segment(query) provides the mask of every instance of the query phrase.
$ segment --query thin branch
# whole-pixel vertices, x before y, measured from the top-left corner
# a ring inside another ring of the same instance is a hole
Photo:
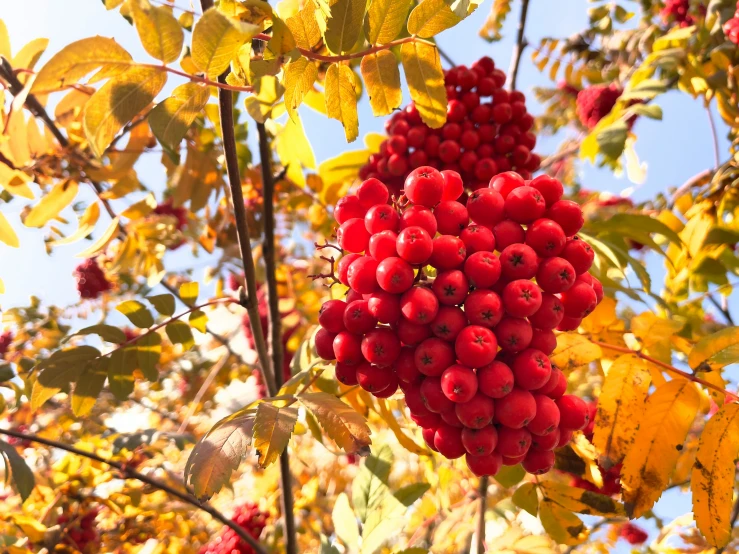
[[[723,316],[729,325],[734,326],[735,324],[727,306],[724,306],[720,303],[712,295],[708,295],[708,299],[719,311]]]
[[[674,191],[667,208],[672,209],[679,198],[695,186],[705,179],[710,177],[714,171],[710,169],[707,169],[690,178]]]
[[[255,92],[252,86],[244,86],[230,85],[219,79],[219,81],[213,81],[205,77],[198,75],[194,75],[165,65],[149,64],[133,64],[139,67],[144,67],[167,72],[184,77],[193,82],[215,87],[221,90],[240,92]]]
[[[525,38],[524,34],[527,17],[529,2],[529,0],[522,0],[521,8],[518,25],[516,43],[509,72],[510,79],[509,86],[509,90],[515,90],[521,58],[524,50],[528,43]]]
[[[141,473],[124,463],[114,461],[91,452],[84,451],[57,441],[44,438],[39,436],[6,429],[0,429],[1,434],[27,440],[61,450],[105,464],[118,470],[127,479],[135,479],[171,495],[209,514],[214,518],[230,528],[243,540],[259,554],[268,554],[267,550],[260,545],[258,541],[239,525],[224,515],[208,503],[199,500],[187,493],[176,489],[168,484]]]
[[[622,353],[633,354],[642,359],[658,366],[671,373],[679,375],[689,380],[700,384],[707,388],[726,395],[739,402],[739,396],[735,394],[696,376],[676,368],[666,363],[645,354],[639,351],[624,347],[610,344],[598,341],[590,341],[594,344],[606,349]]]
[[[480,477],[480,479],[478,495],[479,493],[479,503],[477,527],[477,544],[476,553],[479,554],[486,552],[485,539],[485,517],[489,480],[487,476]]]
[[[717,130],[712,112],[709,104],[706,108],[712,139],[714,156],[714,169],[717,170],[720,165],[720,158],[719,141],[718,137]]]
[[[540,170],[544,170],[548,168],[557,162],[564,159],[577,154],[580,148],[580,143],[578,142],[567,148],[549,156],[542,161],[539,168]]]
[[[448,64],[452,67],[456,67],[456,65],[457,65],[443,49],[439,47],[438,42],[437,42],[436,46],[437,50],[439,53],[441,58]]]

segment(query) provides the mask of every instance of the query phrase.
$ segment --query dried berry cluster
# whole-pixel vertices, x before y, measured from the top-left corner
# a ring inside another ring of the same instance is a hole
[[[227,528],[210,542],[200,550],[200,554],[254,554],[254,550],[246,543],[231,529]],[[236,508],[231,519],[244,529],[249,535],[258,540],[263,530],[266,525],[269,514],[260,510],[256,504],[250,502]]]
[[[460,174],[422,166],[411,172],[404,184],[404,203],[389,204],[389,189],[377,179],[367,179],[356,192],[337,203],[334,215],[340,227],[336,236],[345,254],[338,262],[337,279],[350,288],[346,300],[328,300],[322,307],[315,342],[318,354],[326,360],[336,360],[336,378],[346,385],[358,385],[380,398],[390,397],[400,386],[414,421],[422,427],[428,445],[449,459],[465,456],[471,471],[478,475],[494,475],[502,465],[522,464],[531,473],[547,472],[554,464],[554,449],[569,442],[573,431],[586,428],[590,414],[587,404],[576,396],[565,395],[566,377],[547,357],[557,345],[553,329],[572,330],[596,307],[603,294],[601,283],[587,272],[595,258],[592,249],[576,236],[584,221],[578,203],[562,199],[562,183],[545,175],[528,182],[513,171],[500,174],[460,203],[464,188]]]
[[[504,89],[507,74],[496,68],[492,58],[483,57],[470,67],[458,66],[444,72],[448,103],[446,124],[439,129],[431,129],[422,122],[418,111],[412,102],[405,110],[397,112],[385,123],[389,138],[382,143],[379,153],[372,155],[360,172],[361,179],[380,178],[393,194],[398,194],[409,171],[422,166],[430,166],[440,170],[452,170],[461,174],[465,184],[472,190],[485,187],[494,175],[514,169],[525,178],[530,178],[531,173],[539,168],[540,157],[532,152],[537,138],[531,131],[534,124],[534,117],[527,112],[524,95],[518,91],[509,92]]]
[[[82,515],[78,514],[74,514],[66,512],[59,516],[57,522],[64,532],[63,542],[76,549],[81,552],[97,552],[99,547],[99,536],[95,524],[95,520],[99,512],[99,508],[93,508]]]
[[[74,276],[77,282],[77,289],[82,299],[97,299],[102,293],[111,289],[111,285],[102,270],[94,259],[88,259],[76,267],[74,271]]]

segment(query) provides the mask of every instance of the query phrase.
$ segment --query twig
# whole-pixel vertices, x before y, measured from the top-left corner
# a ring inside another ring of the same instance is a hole
[[[712,138],[714,157],[714,169],[717,170],[720,165],[720,159],[719,142],[718,137],[717,130],[712,112],[709,104],[706,108]]]
[[[545,170],[558,161],[577,154],[580,148],[579,141],[569,147],[556,153],[551,155],[544,159],[540,165],[539,170]]]
[[[521,10],[519,18],[516,43],[509,72],[510,77],[509,90],[515,90],[520,63],[523,52],[528,43],[524,37],[524,34],[526,22],[529,3],[529,0],[522,0]]]
[[[446,63],[450,65],[452,67],[456,67],[456,64],[445,51],[441,48],[440,47],[437,42],[436,46],[437,50],[439,53],[441,58],[446,61]]]
[[[708,299],[719,311],[722,314],[729,325],[734,326],[735,324],[731,315],[727,307],[724,306],[720,303],[711,295],[709,295]]]
[[[137,471],[126,464],[114,461],[91,452],[87,452],[62,443],[31,434],[22,433],[14,430],[0,429],[1,434],[27,440],[61,450],[105,464],[120,471],[126,479],[135,479],[167,493],[199,509],[208,513],[214,518],[230,528],[243,540],[247,543],[259,554],[268,554],[267,550],[260,545],[258,541],[239,525],[228,518],[209,504],[156,479],[150,477]]]
[[[739,396],[735,394],[696,376],[676,368],[666,363],[645,354],[639,351],[628,348],[597,341],[590,341],[594,344],[606,349],[622,353],[633,354],[642,359],[658,366],[670,372],[681,376],[689,380],[700,384],[715,391],[726,395],[732,398],[736,401],[739,401]]]
[[[487,476],[480,477],[480,479],[478,495],[479,493],[479,506],[477,526],[477,543],[476,554],[482,554],[486,551],[485,540],[485,517],[487,498],[489,480]]]
[[[667,208],[672,209],[679,198],[703,180],[711,176],[714,171],[710,169],[707,169],[690,178],[674,191]]]

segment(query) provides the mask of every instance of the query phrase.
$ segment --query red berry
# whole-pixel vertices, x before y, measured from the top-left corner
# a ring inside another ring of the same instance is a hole
[[[486,227],[478,225],[472,225],[465,228],[459,235],[464,244],[468,258],[472,254],[482,251],[492,252],[495,248],[495,239],[492,231]]]
[[[419,416],[417,415],[411,414],[411,418],[416,424],[425,429],[432,428],[435,430],[438,426],[442,424],[442,420],[439,414],[431,412],[428,414]]]
[[[434,237],[437,231],[437,223],[432,211],[428,208],[414,205],[407,208],[401,216],[400,228],[405,229],[411,227],[420,227],[426,231],[430,237]]]
[[[489,290],[479,289],[470,293],[464,303],[464,307],[467,318],[471,324],[491,328],[495,327],[500,321],[503,316],[503,308],[500,297],[495,293]]]
[[[531,445],[531,435],[528,430],[521,428],[511,428],[504,425],[498,428],[498,442],[496,448],[496,452],[507,458],[517,458],[526,455]]]
[[[401,312],[406,319],[411,322],[419,325],[423,325],[431,323],[438,313],[439,305],[439,301],[432,291],[424,287],[413,287],[401,295],[400,302]]]
[[[477,377],[479,389],[482,393],[492,398],[497,399],[504,397],[513,389],[514,383],[514,377],[513,373],[507,365],[499,361],[494,361],[489,364],[482,367],[477,371]]]
[[[644,543],[648,538],[647,532],[632,523],[626,523],[620,528],[619,535],[632,545],[639,545]],[[739,18],[735,18],[729,21],[737,21],[736,30],[734,33],[735,37],[731,42],[739,43],[739,31]]]
[[[445,140],[441,142],[439,149],[439,157],[443,163],[451,163],[456,161],[461,155],[461,151],[459,143],[454,140]]]
[[[401,347],[400,342],[395,333],[388,328],[379,328],[368,331],[362,340],[361,347],[364,358],[370,363],[382,366],[387,366],[391,364],[396,360],[400,353]]]
[[[531,348],[527,348],[518,354],[513,363],[512,368],[517,386],[526,390],[533,390],[538,389],[546,385],[551,375],[551,366],[549,358],[541,351]]]
[[[415,352],[414,358],[416,366],[420,373],[429,376],[440,376],[448,367],[454,363],[454,350],[448,342],[438,338],[428,338],[418,345]]]
[[[409,200],[413,203],[432,208],[440,201],[443,191],[444,181],[443,177],[439,171],[429,166],[424,166],[413,170],[406,179],[404,187],[404,193]]]
[[[448,424],[444,423],[437,428],[434,438],[434,445],[438,451],[445,457],[449,459],[455,459],[460,457],[466,453],[461,438],[461,429],[452,426]]]
[[[438,153],[438,149],[441,141],[440,137],[436,135],[431,135],[426,137],[423,148],[426,154],[431,158],[436,157]]]
[[[603,300],[604,296],[604,292],[602,284],[597,278],[591,276],[592,278],[592,285],[593,289],[596,294],[596,299],[598,304]]]
[[[432,333],[439,338],[448,341],[454,341],[459,333],[467,324],[467,318],[461,308],[454,306],[441,306],[436,317],[431,324]]]
[[[534,397],[529,391],[516,387],[508,395],[496,400],[496,421],[501,424],[512,429],[519,429],[525,427],[536,416],[536,403]],[[507,455],[517,455],[515,454],[504,454]]]
[[[493,231],[497,250],[502,251],[509,246],[514,244],[523,243],[525,239],[525,232],[521,225],[510,220],[504,220],[494,226]]]
[[[529,226],[526,232],[526,244],[532,247],[537,254],[542,257],[550,257],[560,255],[565,246],[566,238],[563,230],[558,224],[551,220],[543,218],[535,221]]]
[[[536,475],[540,475],[548,472],[554,467],[555,459],[554,451],[548,450],[544,450],[530,449],[522,463],[522,467],[529,473]]]
[[[502,196],[494,190],[487,188],[482,188],[473,192],[468,199],[467,204],[470,219],[477,224],[492,228],[503,219],[504,207],[504,201]]]
[[[479,477],[486,476],[493,476],[498,473],[502,465],[502,458],[496,451],[486,456],[475,456],[468,453],[465,458],[467,466],[473,474]]]
[[[499,280],[501,273],[501,266],[499,258],[491,252],[481,251],[474,253],[468,257],[464,264],[464,272],[470,280],[470,284],[479,289],[492,287]]]
[[[351,264],[357,259],[361,257],[361,254],[349,253],[351,254],[346,254],[338,261],[337,265],[337,269],[336,273],[341,283],[347,286],[349,285],[348,280],[348,270]]]
[[[441,386],[444,393],[450,400],[456,403],[462,403],[470,401],[476,394],[478,387],[478,380],[473,370],[464,366],[455,364],[447,367],[441,375]]]
[[[401,348],[400,353],[393,366],[393,368],[399,380],[403,383],[407,383],[411,384],[419,381],[421,376],[416,367],[415,362],[415,349],[407,346]]]
[[[501,273],[507,280],[522,279],[530,279],[537,274],[537,267],[540,271],[536,254],[532,248],[524,244],[512,244],[503,249],[500,255]]]
[[[376,279],[381,289],[389,293],[396,294],[404,293],[412,287],[414,279],[414,273],[412,268],[409,263],[402,259],[397,257],[388,257],[383,260],[377,265],[376,274]]]
[[[363,207],[358,197],[354,195],[348,195],[337,200],[334,210],[334,219],[341,225],[350,219],[357,218],[364,218],[367,211],[366,207]]]
[[[406,404],[413,415],[422,416],[426,416],[432,413],[426,407],[422,399],[420,388],[420,382],[407,388],[405,392],[405,400]]]
[[[315,342],[316,351],[319,357],[325,360],[334,360],[335,358],[333,344],[336,334],[332,333],[324,328],[320,328],[316,333],[314,338]]]
[[[574,318],[580,318],[584,317],[593,311],[597,305],[597,299],[596,294],[592,287],[585,283],[581,282],[575,284],[565,292],[561,296],[564,311],[566,316]]]
[[[467,296],[469,289],[469,283],[467,278],[463,272],[458,270],[450,270],[438,273],[432,285],[432,289],[441,304],[446,305],[457,305],[462,303]]]
[[[464,205],[456,201],[442,201],[434,208],[434,212],[437,222],[438,232],[444,235],[453,235],[458,236],[463,229],[468,225],[469,219],[467,210]]]
[[[401,135],[393,135],[388,140],[388,149],[389,153],[394,154],[403,154],[407,151],[408,145],[406,137]]]
[[[387,204],[380,204],[372,207],[368,210],[364,218],[366,230],[371,234],[378,233],[382,231],[397,231],[399,226],[400,217],[393,207]]]
[[[462,429],[464,426],[459,420],[457,416],[456,411],[453,406],[452,409],[445,411],[440,414],[443,422],[447,424],[457,428]]]
[[[511,219],[519,223],[526,224],[530,223],[543,216],[546,209],[545,199],[538,190],[529,186],[522,186],[511,191],[505,199],[504,210],[506,216]]]
[[[518,352],[523,350],[528,347],[531,342],[533,334],[531,324],[525,319],[508,317],[504,317],[495,328],[495,332],[502,350],[510,352]]]
[[[457,358],[463,365],[474,368],[481,367],[488,364],[494,360],[497,349],[497,344],[496,337],[491,330],[484,327],[474,325],[470,325],[462,330],[457,337],[455,341],[455,350]]]
[[[546,395],[553,399],[552,394],[556,392],[560,387],[560,379],[564,377],[564,376],[560,369],[552,365],[552,370],[550,374],[550,377],[546,384],[539,388],[532,391],[532,393]],[[566,377],[564,383],[566,388]],[[562,395],[560,393],[557,397]]]
[[[592,248],[584,241],[575,236],[567,242],[560,256],[570,262],[577,275],[585,274],[590,268],[594,260],[595,254]]]
[[[382,291],[377,291],[368,298],[368,306],[370,314],[381,323],[392,324],[397,322],[401,315],[398,296]]]
[[[410,168],[414,168],[428,165],[429,157],[425,150],[416,150],[410,154],[408,160]],[[434,137],[432,138],[438,139],[438,137]]]
[[[565,332],[577,330],[582,322],[582,318],[578,317],[574,317],[564,316],[562,320],[558,326],[557,325],[557,330]]]
[[[562,184],[554,178],[547,175],[539,175],[529,183],[530,186],[536,189],[541,193],[545,200],[547,207],[550,207],[556,202],[560,200],[564,192]]]
[[[346,292],[345,299],[346,304],[350,304],[355,301],[364,299],[364,296],[360,293],[352,289],[350,289]]]
[[[354,218],[348,220],[340,226],[337,232],[337,239],[342,249],[355,253],[361,253],[367,248],[370,236],[365,227],[364,220],[359,218]]]
[[[321,307],[318,317],[319,325],[331,333],[337,333],[344,330],[343,314],[347,306],[346,302],[336,299],[332,299],[325,302]]]
[[[363,357],[361,349],[361,336],[356,335],[346,331],[342,331],[336,335],[333,341],[333,350],[337,361],[349,365],[355,365],[363,361]]]
[[[552,205],[546,212],[546,217],[553,220],[560,225],[567,236],[573,236],[583,227],[584,220],[581,208],[577,203],[567,200],[559,200]]]
[[[381,391],[376,391],[372,393],[376,398],[389,398],[394,395],[397,391],[399,386],[399,382],[397,378],[391,370],[388,376],[388,383],[386,387]]]
[[[428,262],[431,266],[441,270],[447,270],[456,268],[462,265],[466,256],[466,250],[464,244],[460,238],[450,235],[442,235],[433,239],[433,252]]]
[[[375,291],[378,287],[377,274],[378,264],[377,260],[367,256],[362,256],[354,261],[349,267],[347,274],[349,286],[354,290],[362,294],[369,294]]]
[[[511,120],[513,115],[511,105],[507,103],[497,103],[493,105],[492,113],[492,117],[496,124],[502,124],[507,122]]]
[[[399,177],[404,175],[408,170],[408,159],[404,155],[396,154],[392,154],[389,158],[387,164],[387,170],[389,174],[395,177]]]
[[[564,316],[564,308],[559,298],[553,294],[544,292],[542,295],[541,307],[532,315],[528,316],[530,323],[535,327],[541,329],[553,329],[558,326]]]
[[[344,363],[337,363],[335,369],[335,374],[338,381],[347,386],[354,386],[358,384],[356,369],[358,367],[353,365],[348,365]]]
[[[576,277],[575,271],[571,264],[562,258],[556,257],[543,259],[536,272],[536,279],[537,283],[542,290],[554,294],[563,292],[571,288],[575,281]]]
[[[434,413],[442,413],[454,408],[454,403],[445,396],[442,390],[439,377],[427,377],[422,381],[420,389],[422,398],[427,409]]]
[[[419,148],[423,146],[426,135],[426,131],[425,127],[419,126],[415,126],[409,130],[406,136],[406,142],[408,147],[415,148]]]
[[[419,226],[412,226],[404,229],[398,234],[397,249],[399,256],[411,264],[418,265],[425,264],[431,256],[433,251],[433,242],[428,232]]]
[[[358,187],[356,194],[362,206],[367,209],[379,204],[386,204],[389,198],[389,192],[386,186],[377,179],[372,178],[365,181]]]
[[[557,341],[555,333],[549,329],[537,329],[533,329],[533,334],[530,347],[542,351],[544,354],[549,355],[556,349]]]
[[[397,240],[397,235],[394,231],[386,230],[372,235],[369,240],[368,250],[371,256],[379,262],[389,257],[397,257],[397,252],[396,248]]]
[[[464,192],[464,185],[461,176],[455,171],[445,170],[441,172],[444,182],[441,200],[444,201],[453,201],[458,199]]]
[[[573,395],[564,395],[555,401],[560,413],[560,425],[563,429],[572,430],[580,430],[585,428],[589,422],[590,414],[588,406],[581,398]]]
[[[527,428],[533,435],[547,435],[553,432],[558,428],[560,421],[560,412],[554,400],[544,395],[536,394],[534,398],[536,402],[536,416],[528,423]]]
[[[461,101],[455,100],[451,100],[448,102],[447,113],[447,120],[451,122],[460,122],[464,120],[467,115],[467,109],[465,105]]]
[[[474,174],[477,179],[484,182],[488,180],[497,173],[498,167],[495,161],[487,156],[487,158],[478,159],[474,167]],[[482,190],[491,190],[489,189],[479,189]]]
[[[565,430],[560,428],[560,436],[558,444],[555,448],[560,448],[568,444],[572,439],[574,432],[571,430]]]
[[[507,171],[495,176],[490,182],[489,187],[501,194],[504,200],[507,198],[511,191],[515,190],[517,188],[522,187],[526,184],[519,174],[511,171]]]
[[[464,426],[473,429],[481,429],[487,426],[492,422],[494,415],[494,404],[493,400],[483,394],[478,392],[472,399],[464,403],[457,403],[455,408],[457,416]]]
[[[395,329],[401,342],[406,345],[411,346],[416,345],[432,335],[430,325],[419,325],[411,322],[402,317],[398,322]]]
[[[345,329],[349,332],[357,335],[361,335],[373,329],[377,324],[377,319],[372,314],[370,310],[368,301],[364,300],[357,300],[348,304],[344,312],[343,321]]]
[[[380,392],[386,389],[394,378],[392,371],[388,368],[372,365],[368,363],[362,363],[357,366],[357,371],[356,371],[358,383],[364,390],[373,393]]]
[[[557,447],[560,439],[560,430],[556,427],[553,431],[545,435],[536,435],[532,434],[532,449],[545,451],[552,450]]]
[[[439,452],[438,451],[434,444],[434,439],[436,431],[438,426],[435,427],[423,428],[422,433],[423,438],[428,447],[434,451]]]
[[[526,279],[518,279],[508,283],[503,290],[502,299],[503,307],[508,315],[521,318],[530,316],[536,313],[541,306],[542,302],[542,294],[540,288],[534,283]]]
[[[497,430],[492,424],[479,429],[467,428],[462,429],[462,441],[468,454],[475,456],[488,456],[494,451],[497,444]]]

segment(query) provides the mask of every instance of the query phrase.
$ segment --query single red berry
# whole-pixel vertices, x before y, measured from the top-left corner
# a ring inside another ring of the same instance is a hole
[[[467,115],[467,109],[464,103],[458,100],[451,100],[448,102],[447,113],[447,121],[454,122],[460,122],[464,120]]]
[[[406,142],[408,147],[415,148],[419,148],[423,146],[426,135],[426,128],[422,126],[416,126],[411,128],[406,136]]]
[[[498,428],[498,441],[496,447],[496,452],[507,458],[517,458],[526,455],[531,445],[531,435],[529,431],[523,428],[513,428],[503,425]]]
[[[546,355],[550,355],[555,350],[557,345],[557,341],[555,333],[549,329],[540,329],[534,328],[530,347],[541,351]]]
[[[567,241],[567,242],[560,256],[569,262],[573,267],[577,275],[585,274],[590,268],[595,258],[595,254],[592,248],[583,240],[576,236]]]
[[[492,422],[494,415],[494,404],[493,400],[479,392],[472,397],[472,399],[464,403],[457,403],[455,408],[457,416],[464,426],[473,429],[481,429],[487,426]]]
[[[439,414],[431,412],[430,413],[422,416],[411,414],[411,418],[416,424],[425,429],[432,428],[435,430],[438,426],[442,424],[442,420]]]
[[[381,392],[387,388],[395,377],[389,368],[372,365],[368,363],[360,363],[357,367],[356,373],[358,384],[365,390],[372,393]],[[397,379],[396,384],[397,387]]]
[[[512,368],[515,378],[516,385],[521,388],[527,390],[533,390],[538,389],[547,384],[551,374],[551,366],[549,358],[541,351],[531,348],[527,348],[518,354],[513,363]]]
[[[592,278],[592,285],[591,285],[593,289],[596,294],[596,299],[598,304],[603,300],[604,296],[604,292],[602,284],[597,278],[591,276]]]
[[[423,149],[429,158],[435,158],[438,154],[438,150],[441,140],[438,135],[433,134],[426,137],[424,144]],[[421,170],[421,167],[417,168]]]
[[[470,293],[464,303],[464,308],[468,321],[473,325],[477,325],[489,328],[495,327],[500,321],[503,316],[503,306],[500,297],[495,293],[489,290],[479,289]]]
[[[351,264],[357,259],[361,257],[361,254],[349,253],[340,258],[337,264],[337,270],[336,272],[339,279],[342,284],[349,286],[348,279],[348,270]]]
[[[422,376],[416,367],[415,362],[415,349],[408,346],[402,347],[398,357],[393,365],[393,368],[399,380],[403,383],[413,384],[419,381]]]
[[[334,353],[333,344],[336,334],[331,332],[324,328],[319,328],[314,338],[315,342],[316,351],[319,357],[325,360],[334,360],[336,357]]]
[[[464,244],[468,258],[472,254],[482,251],[492,252],[495,248],[495,239],[493,233],[489,228],[479,225],[471,225],[464,229],[459,235]]]
[[[364,218],[366,230],[371,234],[378,233],[382,231],[397,231],[399,226],[400,218],[398,214],[393,207],[387,204],[380,204],[372,207],[368,210]]]
[[[575,284],[565,292],[563,293],[561,298],[566,316],[574,318],[581,318],[586,316],[594,310],[597,305],[597,298],[594,289],[586,283],[581,282]]]
[[[436,431],[439,426],[434,426],[436,427],[422,428],[422,435],[425,442],[429,448],[438,453],[438,451],[434,444],[434,439]]]
[[[338,381],[347,386],[354,386],[358,384],[356,369],[358,367],[353,365],[348,365],[344,363],[337,363],[335,369],[335,374]]]
[[[495,334],[489,329],[475,325],[470,325],[462,330],[457,337],[455,341],[455,350],[457,358],[462,364],[472,368],[477,368],[488,364],[494,360],[497,349],[497,342]]]
[[[539,267],[538,260],[535,251],[530,247],[524,244],[513,244],[504,248],[500,254],[501,273],[507,280],[522,279],[530,279],[536,275]]]
[[[518,429],[526,426],[536,416],[536,403],[534,397],[529,391],[516,387],[514,387],[509,394],[496,400],[496,421],[505,426],[514,429]]]
[[[648,538],[648,533],[641,528],[630,522],[623,525],[619,531],[619,535],[632,545],[639,545],[644,543]],[[737,21],[735,35],[739,37],[739,18],[735,18]],[[739,39],[734,39],[733,42],[739,43]]]
[[[325,302],[321,307],[318,317],[319,325],[331,333],[337,333],[344,330],[343,314],[347,306],[346,302],[336,299],[332,299]]]
[[[575,202],[568,200],[559,200],[552,205],[546,212],[546,217],[553,220],[560,225],[567,237],[573,236],[581,229],[584,223],[584,218],[580,206]]]
[[[388,328],[378,328],[368,331],[362,340],[361,347],[364,358],[370,363],[382,366],[388,366],[394,362],[400,354],[401,346],[400,342],[395,333]]]
[[[389,324],[393,324],[397,322],[401,315],[398,295],[388,293],[384,291],[377,291],[370,296],[367,301],[370,314],[381,323]]]
[[[427,409],[432,412],[439,414],[447,411],[453,409],[454,403],[445,396],[442,390],[439,377],[425,377],[421,383],[420,389],[422,398]]]
[[[362,206],[367,209],[379,204],[386,204],[389,198],[389,192],[386,186],[380,181],[374,178],[365,180],[357,189],[357,193],[356,194]]]
[[[414,279],[414,274],[413,269],[407,261],[397,257],[388,257],[383,260],[377,265],[376,274],[376,279],[381,289],[389,293],[396,294],[404,293],[412,287]]]
[[[456,306],[440,306],[439,310],[436,317],[431,324],[431,329],[434,336],[447,341],[453,342],[459,333],[467,324],[467,319],[465,314],[462,309]]]
[[[562,184],[554,178],[547,175],[540,175],[533,179],[529,184],[532,187],[536,189],[541,193],[545,200],[547,207],[550,207],[556,202],[560,200],[564,191]]]
[[[558,224],[551,220],[544,218],[535,221],[527,228],[525,241],[527,245],[531,246],[538,255],[542,257],[550,257],[560,255],[565,247],[566,239],[564,232]]]
[[[558,443],[555,449],[560,448],[568,444],[572,439],[574,431],[570,430],[565,430],[560,428],[560,438]]]
[[[448,367],[454,363],[454,350],[448,342],[438,338],[428,338],[418,345],[415,352],[414,358],[416,366],[420,373],[429,376],[440,376]]]
[[[428,262],[431,266],[441,270],[447,270],[460,267],[464,262],[466,255],[466,250],[464,244],[460,238],[452,235],[442,235],[433,239],[433,252]]]
[[[439,171],[429,166],[425,166],[414,169],[406,179],[404,187],[404,193],[409,200],[413,203],[432,208],[440,201],[443,191],[444,181],[443,177]]]
[[[333,341],[333,350],[337,361],[349,365],[356,365],[364,360],[361,349],[361,343],[362,337],[346,331],[342,331],[336,335]]]
[[[461,152],[459,143],[455,140],[445,140],[441,142],[439,149],[439,157],[441,161],[448,164],[454,162],[459,159]]]
[[[557,326],[557,330],[564,332],[573,331],[577,330],[582,322],[583,318],[579,317],[570,317],[565,315],[559,325]]]
[[[441,375],[441,386],[444,393],[450,400],[456,403],[462,403],[470,401],[476,394],[478,387],[478,380],[473,370],[464,366],[455,364],[447,367]]]
[[[477,371],[477,379],[480,392],[492,398],[497,399],[504,397],[513,389],[514,383],[514,375],[507,365],[499,361],[494,361],[489,364],[482,367]]]
[[[479,429],[467,428],[466,426],[462,431],[462,441],[468,454],[476,456],[485,456],[489,455],[494,451],[497,444],[497,430],[494,425],[489,425]]]
[[[543,216],[546,209],[546,204],[544,198],[538,190],[532,187],[526,185],[512,190],[505,199],[504,208],[505,215],[518,223],[528,224]]]
[[[400,225],[401,230],[411,227],[420,227],[426,231],[430,237],[434,237],[437,231],[437,223],[432,210],[423,206],[410,206],[402,213]]]
[[[517,188],[524,186],[525,182],[518,173],[510,171],[506,171],[492,178],[488,186],[502,195],[504,201],[512,191]]]
[[[476,456],[468,453],[465,458],[467,466],[473,474],[479,477],[488,476],[493,476],[497,474],[502,466],[502,457],[496,452],[491,453],[491,454],[483,456]]]
[[[391,370],[388,376],[388,385],[381,391],[376,391],[371,394],[377,398],[383,398],[381,399],[389,398],[394,395],[397,391],[399,387],[399,382],[395,374]]]
[[[444,201],[455,201],[464,193],[464,185],[461,177],[458,172],[449,170],[441,171],[444,182],[441,200]]]
[[[556,257],[543,259],[536,272],[536,279],[537,283],[542,290],[554,294],[564,292],[572,287],[576,278],[575,270],[570,263],[562,258]]]
[[[553,365],[552,368],[549,379],[546,384],[539,388],[531,391],[534,394],[543,394],[552,398],[551,394],[556,392],[560,385],[560,378],[564,377],[564,376],[560,369]],[[566,388],[566,377],[564,381]]]
[[[404,318],[401,318],[396,325],[395,329],[402,343],[409,346],[413,346],[418,344],[432,335],[431,328],[429,324],[421,325],[413,323]]]
[[[352,289],[349,289],[346,293],[345,298],[345,302],[348,304],[346,305],[350,304],[355,301],[364,299],[364,296],[360,293]]]
[[[560,432],[559,428],[555,428],[552,432],[544,435],[538,435],[532,434],[532,449],[547,451],[552,450],[557,447],[560,439]]]
[[[405,400],[406,404],[413,415],[422,416],[426,416],[432,413],[426,407],[423,401],[420,389],[421,384],[420,381],[405,389]]]
[[[555,460],[554,452],[550,450],[546,450],[530,449],[522,463],[522,467],[529,473],[536,475],[544,474],[551,470],[554,466]]]
[[[377,274],[378,264],[377,260],[368,256],[362,256],[354,261],[349,267],[347,274],[349,286],[354,290],[362,294],[370,294],[378,289]]]
[[[563,395],[555,401],[560,413],[560,425],[563,429],[572,430],[580,430],[586,427],[590,418],[590,414],[588,406],[585,401],[578,397],[573,395]]]
[[[436,429],[434,440],[434,445],[438,452],[448,459],[455,459],[460,457],[465,454],[465,449],[461,437],[461,429],[444,423]]]
[[[519,352],[528,347],[532,339],[533,335],[531,324],[525,319],[520,318],[504,317],[495,328],[495,333],[502,350],[510,352]]]
[[[397,249],[399,256],[411,264],[416,265],[421,265],[427,263],[433,252],[433,242],[428,232],[424,229],[418,226],[412,226],[404,229],[399,233],[397,243]]]
[[[355,253],[361,253],[367,248],[370,236],[365,227],[363,219],[358,218],[354,218],[348,220],[340,226],[337,232],[337,239],[342,249]]]
[[[469,283],[467,278],[463,272],[458,270],[440,271],[432,284],[432,289],[441,304],[446,305],[457,305],[462,303],[467,296],[469,289]]]
[[[350,219],[359,218],[364,218],[368,208],[363,207],[358,197],[354,195],[348,195],[337,200],[334,210],[334,219],[341,225]]]
[[[370,236],[368,247],[368,252],[373,258],[379,262],[390,257],[397,257],[397,251],[396,247],[397,241],[397,234],[390,230],[385,230]]]
[[[503,219],[504,209],[504,201],[502,196],[494,190],[489,188],[480,188],[472,193],[468,199],[467,203],[467,207],[470,219],[477,224],[492,228]]]
[[[492,115],[493,121],[498,124],[503,124],[511,120],[513,116],[511,105],[507,103],[495,103],[492,110]]]
[[[525,232],[522,226],[519,224],[510,220],[504,220],[492,227],[497,250],[502,252],[506,248],[515,244],[523,243],[525,239]]]
[[[442,201],[434,208],[434,212],[437,222],[438,232],[444,235],[451,235],[458,236],[463,229],[468,225],[469,219],[467,210],[464,205],[456,201]]]
[[[503,290],[502,299],[503,307],[508,315],[521,318],[530,316],[536,313],[541,306],[542,302],[542,294],[540,288],[534,283],[526,279],[518,279],[508,283]]]
[[[533,435],[546,435],[552,433],[558,428],[560,421],[560,412],[554,400],[544,395],[536,394],[534,398],[536,402],[536,416],[528,423],[527,428]]]
[[[347,304],[343,317],[343,322],[345,329],[349,332],[357,335],[361,335],[373,329],[377,324],[377,319],[373,317],[369,308],[369,304],[367,300],[357,300]]]
[[[460,429],[464,428],[464,426],[459,420],[457,416],[455,408],[453,408],[444,412],[440,414],[443,422],[447,424]]]
[[[498,166],[494,160],[489,157],[485,157],[477,161],[474,167],[474,174],[476,178],[482,182],[488,181],[498,172]],[[478,156],[482,153],[488,153],[484,150],[478,154]],[[482,188],[479,190],[492,190]]]
[[[532,315],[528,316],[530,323],[535,327],[539,329],[553,329],[558,326],[564,316],[564,308],[560,299],[556,296],[550,293],[544,292],[542,295],[541,307]]]
[[[499,258],[491,252],[480,251],[474,253],[468,257],[464,264],[464,272],[469,279],[471,285],[479,289],[488,288],[498,282],[501,274],[501,266]]]
[[[400,302],[401,312],[406,319],[411,322],[419,325],[423,325],[431,323],[438,313],[439,306],[439,302],[437,298],[429,288],[415,286],[401,295]]]

